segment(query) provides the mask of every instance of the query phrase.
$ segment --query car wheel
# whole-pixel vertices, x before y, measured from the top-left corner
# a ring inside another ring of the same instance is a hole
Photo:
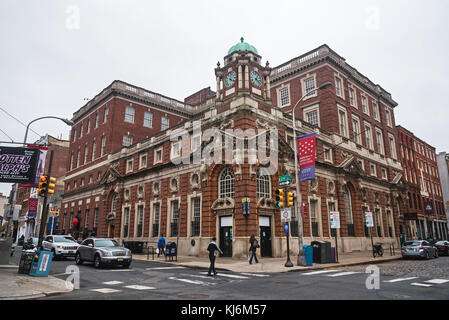
[[[426,254],[425,259],[428,260],[429,260],[430,257],[428,251],[426,251]]]
[[[94,263],[95,268],[101,268],[101,259],[99,255],[97,254],[96,256],[95,254]]]
[[[130,263],[127,263],[123,265],[124,270],[125,269],[128,269],[130,267]]]
[[[57,258],[57,257],[56,253],[54,249],[51,250],[51,251],[53,254],[53,261],[59,260]]]
[[[438,258],[439,257],[438,252],[438,250],[435,250],[435,253],[434,258]]]
[[[76,253],[75,260],[76,264],[79,265],[83,264],[83,260],[81,258],[80,253]]]

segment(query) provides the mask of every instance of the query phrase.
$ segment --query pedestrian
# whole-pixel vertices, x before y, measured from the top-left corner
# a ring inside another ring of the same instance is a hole
[[[165,255],[165,250],[164,252],[165,245],[165,241],[164,236],[162,233],[161,236],[158,240],[158,258],[162,252],[163,255]]]
[[[209,251],[210,267],[209,266],[208,276],[212,276],[212,271],[214,275],[217,275],[217,273],[215,269],[215,262],[217,254],[217,251],[219,251],[222,255],[223,253],[216,243],[216,237],[213,237],[211,242],[208,246],[207,250]]]
[[[251,252],[251,256],[249,262],[249,264],[252,264],[252,261],[254,257],[256,263],[258,263],[258,260],[256,254],[256,249],[260,247],[257,240],[254,235],[251,235],[251,236],[249,241],[250,245],[249,251]]]

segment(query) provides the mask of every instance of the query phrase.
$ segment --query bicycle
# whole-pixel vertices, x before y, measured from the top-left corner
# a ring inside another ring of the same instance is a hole
[[[376,258],[378,256],[383,256],[383,251],[382,244],[380,243],[376,243],[378,244],[373,245],[373,257]]]

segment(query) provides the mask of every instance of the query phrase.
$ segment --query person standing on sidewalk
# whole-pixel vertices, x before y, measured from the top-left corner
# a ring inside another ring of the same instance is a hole
[[[251,235],[249,242],[250,242],[250,247],[249,251],[251,252],[251,256],[249,262],[249,264],[252,264],[252,259],[254,258],[256,263],[258,263],[258,260],[256,254],[256,249],[260,247],[257,240],[254,235]]]
[[[215,263],[217,252],[218,250],[222,255],[223,253],[216,243],[216,237],[213,237],[211,242],[208,246],[207,250],[209,251],[210,267],[209,266],[208,276],[212,276],[212,271],[215,276],[217,273],[215,269]]]
[[[161,236],[158,241],[158,258],[162,252],[163,255],[165,255],[165,250],[164,252],[165,245],[165,241],[164,236],[162,233]]]

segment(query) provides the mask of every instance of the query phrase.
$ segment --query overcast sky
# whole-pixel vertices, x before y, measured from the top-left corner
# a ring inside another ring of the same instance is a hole
[[[243,36],[247,42],[256,47],[264,63],[267,59],[273,67],[326,43],[357,70],[392,94],[393,99],[400,104],[395,110],[396,123],[407,128],[420,138],[437,148],[437,152],[449,150],[448,120],[449,66],[449,0],[420,1],[416,0],[372,1],[349,0],[293,1],[219,1],[207,0],[199,1],[59,0],[0,0],[0,107],[25,123],[43,115],[53,115],[68,118],[91,98],[117,79],[181,100],[200,89],[209,86],[215,91],[214,69],[218,61],[223,65],[223,58],[231,47]],[[23,141],[25,128],[0,110],[0,130],[0,141]],[[41,120],[30,127],[38,133],[68,138],[69,127],[57,120]],[[0,192],[9,193],[10,184],[0,184]],[[28,142],[34,141],[38,136],[30,131]]]

